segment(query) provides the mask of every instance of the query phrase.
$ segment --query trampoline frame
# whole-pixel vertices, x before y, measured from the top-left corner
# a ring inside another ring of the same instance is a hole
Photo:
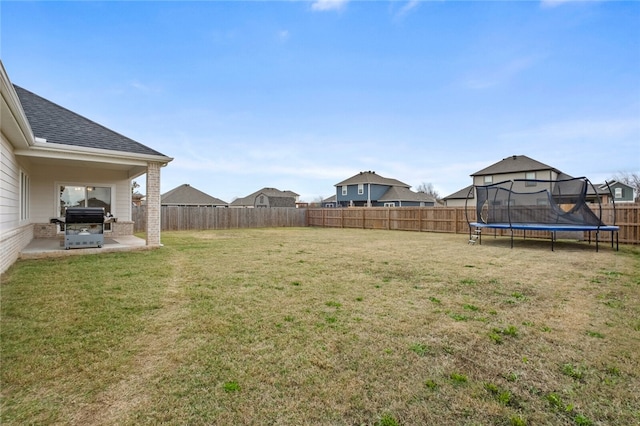
[[[615,225],[616,216],[615,203],[611,189],[608,182],[605,182],[612,201],[613,207],[614,225],[591,225],[548,223],[512,223],[511,218],[509,213],[509,222],[498,223],[470,222],[468,212],[468,201],[478,185],[471,186],[465,202],[465,214],[469,228],[469,241],[476,241],[472,238],[473,228],[475,228],[475,234],[480,245],[482,238],[482,229],[488,229],[501,230],[510,229],[510,245],[513,249],[514,230],[523,230],[523,238],[526,238],[526,231],[547,231],[551,233],[551,250],[554,251],[554,244],[557,237],[556,233],[564,231],[579,232],[588,232],[588,237],[589,245],[591,242],[591,233],[595,232],[596,253],[599,251],[599,235],[600,231],[611,232],[611,247],[614,248],[614,235],[615,237],[615,250],[619,251],[619,226]],[[585,176],[581,178],[567,179],[565,180],[583,179],[591,186],[596,196],[598,203],[598,217],[601,223],[602,211],[602,206],[600,198],[594,186]],[[522,182],[529,181],[526,179],[517,179],[485,186],[492,186],[499,185],[511,182],[511,188],[514,181]],[[552,181],[530,180],[538,182],[552,182]],[[476,215],[478,211],[476,205]],[[511,211],[508,207],[507,212]]]

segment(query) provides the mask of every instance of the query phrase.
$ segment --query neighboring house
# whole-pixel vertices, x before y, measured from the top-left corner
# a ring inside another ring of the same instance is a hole
[[[552,167],[523,155],[513,155],[502,160],[486,168],[472,174],[473,185],[488,185],[508,180],[521,179],[556,180],[571,177]]]
[[[473,185],[470,185],[462,189],[443,198],[446,207],[464,207],[469,199],[469,205],[474,206],[474,202],[475,194],[473,190]]]
[[[566,174],[555,168],[523,155],[513,155],[472,174],[473,185],[469,186],[458,191],[444,198],[446,206],[464,206],[468,192],[474,186],[490,185],[505,181],[516,180],[520,179],[552,181],[572,178],[572,176]],[[602,203],[610,202],[609,197],[609,193],[605,184],[597,185],[593,183],[593,187],[587,188],[587,202],[597,202],[597,198],[600,197]],[[535,186],[537,183],[516,183],[516,185]],[[472,190],[471,199],[475,196]],[[517,186],[514,186],[514,190],[518,190]]]
[[[112,236],[133,235],[131,181],[146,172],[147,188],[146,203],[148,207],[146,237],[148,246],[160,246],[160,169],[173,159],[66,109],[11,83],[3,65],[0,60],[0,90],[1,94],[0,143],[0,272],[4,272],[18,257],[21,250],[34,238],[55,238],[62,234],[58,225],[50,220],[64,215],[65,207],[78,206],[101,206],[118,220],[105,229]]]
[[[228,207],[228,203],[205,193],[187,184],[183,184],[161,195],[161,205],[174,206],[187,206],[210,207]]]
[[[337,205],[337,195],[335,194],[323,200],[322,199],[322,203],[321,207],[326,208],[335,208]]]
[[[132,195],[132,204],[137,207],[141,206],[143,203],[145,197],[144,196],[144,195],[138,192],[134,192]]]
[[[239,208],[253,208],[276,207],[295,207],[298,200],[299,194],[289,190],[283,191],[273,188],[263,188],[245,197],[234,200],[230,205],[230,207]]]
[[[617,203],[633,203],[635,200],[633,187],[617,180],[613,180],[613,181],[597,185],[598,192],[603,192],[607,194],[607,197],[604,203],[611,203],[612,201],[608,199],[609,191],[608,186],[611,190],[611,194],[613,195],[613,200]]]
[[[410,186],[402,182],[395,179],[386,178],[377,174],[373,171],[364,171],[345,180],[335,185],[336,187],[336,207],[363,206],[377,207],[426,206],[436,206],[436,200],[432,197],[424,193],[417,193],[410,190]]]

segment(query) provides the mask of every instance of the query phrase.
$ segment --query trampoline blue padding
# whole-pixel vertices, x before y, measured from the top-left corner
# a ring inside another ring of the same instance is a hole
[[[511,229],[526,230],[555,231],[580,231],[584,232],[589,231],[611,231],[609,232],[619,231],[619,226],[603,225],[604,226],[584,225],[550,224],[537,224],[515,223],[511,224],[507,223],[489,223],[491,224],[476,222],[471,222],[470,225],[479,228]]]
[[[616,250],[618,249],[617,238],[619,226],[607,225],[598,226],[592,225],[562,224],[552,224],[500,223],[492,223],[470,222],[470,227],[474,227],[478,230],[483,228],[492,229],[507,229],[511,230],[511,245],[513,248],[513,230],[523,230],[526,236],[526,231],[546,231],[551,232],[551,249],[554,250],[554,243],[556,239],[556,232],[568,231],[575,232],[589,232],[589,243],[591,240],[591,232],[596,232],[596,251],[598,250],[599,236],[599,231],[611,232],[611,245],[614,246],[614,234],[616,243]]]

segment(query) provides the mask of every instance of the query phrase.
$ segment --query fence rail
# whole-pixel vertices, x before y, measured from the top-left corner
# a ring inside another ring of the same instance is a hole
[[[306,227],[305,209],[287,208],[223,208],[180,206],[161,206],[161,231],[188,230],[223,229],[248,228],[279,227]],[[146,228],[146,206],[133,207],[132,218],[135,224],[134,228],[135,232],[144,232]]]
[[[437,207],[311,208],[222,208],[200,207],[161,206],[161,227],[162,231],[275,227],[303,227],[308,226],[342,228],[352,228],[452,233],[462,234],[470,232],[464,207]],[[619,243],[640,244],[640,204],[626,204],[615,206],[615,224],[620,226]],[[146,206],[133,208],[132,219],[135,223],[135,232],[144,232],[146,228]],[[602,217],[605,223],[614,224],[614,211],[612,206],[602,205]],[[527,231],[527,237],[536,238],[549,238],[551,233],[543,231]],[[610,241],[611,233],[603,232],[600,236],[600,241]],[[510,235],[510,230],[495,230],[496,235]],[[471,221],[475,220],[475,209],[469,208],[468,213]],[[524,231],[514,231],[514,236],[522,236]],[[589,237],[585,232],[584,239]]]
[[[464,207],[410,207],[384,208],[377,207],[371,208],[321,209],[311,208],[307,209],[307,226],[396,230],[402,230],[423,232],[470,233]],[[619,243],[640,244],[640,205],[636,204],[616,205],[615,212],[615,224],[620,227],[619,236]],[[604,222],[608,224],[614,224],[614,210],[612,206],[607,205],[602,207],[602,217]],[[550,232],[544,231],[527,231],[526,236],[533,238],[550,238]],[[611,241],[611,232],[602,232],[598,238],[602,241]],[[511,230],[488,230],[498,235],[511,236]],[[475,221],[476,217],[474,208],[468,208],[469,221]],[[514,230],[514,236],[524,236],[524,231]],[[585,232],[582,237],[586,239],[590,236]]]

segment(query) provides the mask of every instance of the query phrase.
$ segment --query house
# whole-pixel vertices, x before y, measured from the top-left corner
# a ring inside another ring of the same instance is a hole
[[[475,194],[473,190],[473,185],[470,185],[449,195],[443,198],[446,207],[464,207],[468,199],[472,206],[474,201]]]
[[[11,83],[4,66],[0,60],[0,91],[2,100],[0,122],[0,164],[2,172],[0,179],[0,272],[4,272],[19,256],[20,251],[36,238],[57,238],[62,235],[60,226],[51,220],[63,216],[65,208],[73,206],[101,207],[118,221],[105,225],[105,234],[112,237],[133,234],[131,180],[147,173],[147,216],[146,245],[153,247],[160,246],[160,182],[161,168],[173,160],[167,156]]]
[[[395,179],[386,178],[375,173],[375,171],[363,171],[335,185],[336,187],[336,207],[364,206],[379,206],[390,207],[413,206],[436,206],[436,200],[432,197],[424,193],[417,193],[410,190],[410,185],[404,183]]]
[[[161,195],[161,205],[165,206],[186,206],[209,207],[228,207],[228,203],[205,193],[187,184],[183,184]]]
[[[337,195],[335,194],[323,200],[322,199],[321,207],[326,208],[333,208],[337,206]]]
[[[298,202],[299,194],[289,190],[283,191],[273,188],[265,187],[245,197],[234,200],[230,205],[230,207],[239,208],[253,208],[276,207],[295,207]]]
[[[633,203],[635,200],[633,187],[617,180],[613,180],[613,181],[597,185],[598,192],[603,192],[609,195],[609,187],[613,196],[613,200],[616,203]],[[613,202],[607,198],[604,202],[607,203]]]
[[[475,195],[471,189],[475,186],[479,186],[495,184],[506,181],[517,180],[538,180],[553,181],[573,178],[573,177],[555,168],[523,155],[513,155],[472,174],[471,175],[473,184],[443,198],[447,207],[458,206],[465,206],[468,195],[471,201]],[[603,203],[608,202],[609,191],[604,184],[587,188],[586,202],[597,202],[598,196]],[[527,183],[517,183],[517,185],[534,186],[537,184],[529,182]],[[515,186],[514,190],[519,190]]]
[[[488,185],[504,181],[518,179],[558,180],[571,177],[552,167],[523,155],[513,155],[502,160],[490,166],[472,174],[473,185]]]

